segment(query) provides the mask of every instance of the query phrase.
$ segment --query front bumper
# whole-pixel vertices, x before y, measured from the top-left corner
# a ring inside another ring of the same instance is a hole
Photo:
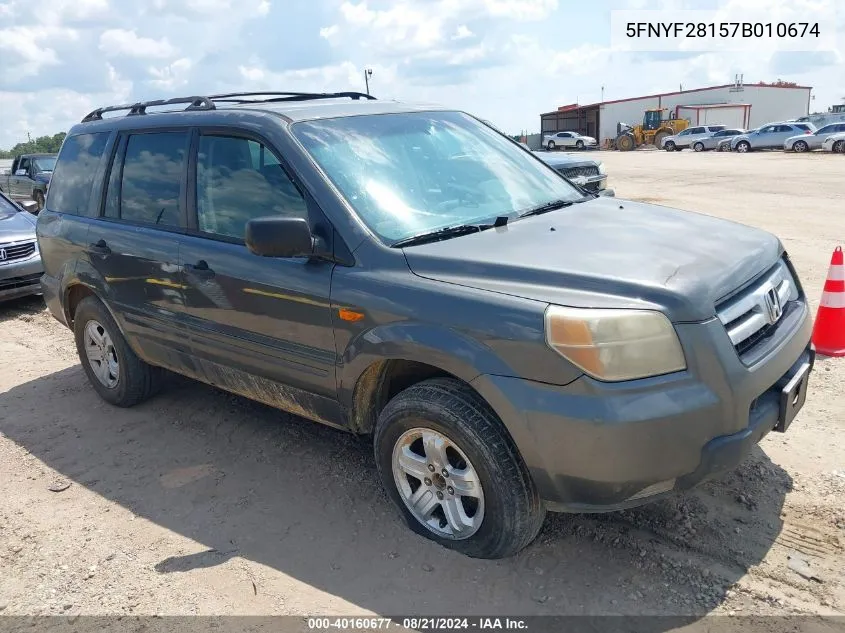
[[[584,376],[565,386],[554,386],[516,378],[482,375],[472,383],[499,414],[513,438],[547,507],[552,511],[602,512],[640,505],[679,490],[687,489],[738,466],[755,444],[778,425],[782,385],[802,364],[809,363],[811,370],[815,354],[810,342],[811,326],[807,304],[802,304],[803,313],[791,332],[762,360],[749,368],[740,361],[721,324],[715,319],[705,323],[676,325],[687,355],[689,369],[669,375],[619,383],[604,383]]]
[[[5,301],[25,296],[41,293],[40,277],[44,271],[40,257],[36,249],[35,255],[24,260],[8,262],[0,265],[0,301]]]

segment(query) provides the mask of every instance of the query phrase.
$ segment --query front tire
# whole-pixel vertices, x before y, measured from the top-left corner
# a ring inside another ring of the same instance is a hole
[[[74,334],[79,358],[87,377],[98,394],[109,403],[121,407],[131,407],[149,398],[159,389],[161,370],[140,360],[128,345],[113,318],[100,300],[95,297],[87,297],[80,302],[74,317]]]
[[[839,140],[833,143],[832,150],[833,153],[845,153],[845,141]]]
[[[583,150],[585,146],[584,142],[582,140],[578,140],[576,143],[576,149],[581,150]]]
[[[801,153],[806,152],[810,149],[809,148],[808,144],[804,141],[796,141],[793,145],[793,151]]]
[[[749,152],[751,148],[750,144],[746,141],[742,141],[738,143],[736,147],[736,151],[740,153],[745,153]]]
[[[674,142],[672,141],[667,141],[664,146],[665,151],[670,152],[675,150],[676,146]]]
[[[45,199],[44,194],[41,190],[37,190],[34,195],[34,200],[37,205],[37,213],[44,209],[45,203]]]
[[[556,147],[556,145],[554,141],[549,141],[547,145],[547,150],[550,151],[554,151]]]
[[[497,559],[515,554],[533,541],[542,526],[546,511],[524,463],[501,422],[487,404],[468,386],[454,379],[436,378],[413,385],[392,399],[379,416],[374,437],[375,458],[383,485],[413,531],[446,547],[475,558]]]

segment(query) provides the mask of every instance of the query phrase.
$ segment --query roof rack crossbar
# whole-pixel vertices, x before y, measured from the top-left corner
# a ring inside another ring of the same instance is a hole
[[[300,101],[316,99],[343,98],[375,100],[376,98],[370,94],[351,91],[342,91],[344,92],[320,93],[298,92],[246,92],[219,94],[210,96],[209,99],[219,101],[225,101],[239,103],[254,103],[288,101]],[[263,97],[269,97],[265,99],[255,99],[249,100],[236,98],[243,97]]]
[[[146,108],[151,107],[164,106],[182,104],[189,104],[184,111],[203,110],[211,110],[215,109],[215,105],[209,97],[199,96],[191,96],[189,97],[180,97],[163,100],[158,100],[117,105],[110,106],[99,108],[91,112],[82,119],[82,122],[101,120],[103,113],[126,110],[130,111],[125,116],[141,115],[146,114]]]

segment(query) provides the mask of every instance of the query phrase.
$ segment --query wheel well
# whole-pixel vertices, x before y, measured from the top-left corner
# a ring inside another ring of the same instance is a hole
[[[350,421],[352,431],[363,434],[372,432],[379,415],[388,402],[398,393],[419,382],[436,377],[450,377],[459,380],[453,375],[437,367],[420,362],[398,359],[375,362],[360,376],[356,384],[353,397],[353,408]]]
[[[67,295],[64,307],[68,324],[72,328],[76,310],[80,302],[85,298],[89,296],[95,296],[95,293],[88,287],[82,284],[75,284],[67,291]]]

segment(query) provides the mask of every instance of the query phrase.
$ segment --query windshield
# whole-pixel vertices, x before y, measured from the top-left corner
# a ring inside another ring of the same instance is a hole
[[[578,201],[585,196],[553,170],[511,141],[470,116],[457,111],[368,115],[297,123],[292,126],[293,133],[337,187],[365,224],[381,238],[391,242],[452,226],[484,223],[500,216],[514,217],[523,211],[554,201]]]
[[[54,169],[56,161],[56,157],[40,157],[38,158],[34,158],[33,161],[37,171],[43,171],[52,172]]]
[[[21,209],[8,199],[2,194],[0,194],[0,220],[6,219],[18,213]]]

